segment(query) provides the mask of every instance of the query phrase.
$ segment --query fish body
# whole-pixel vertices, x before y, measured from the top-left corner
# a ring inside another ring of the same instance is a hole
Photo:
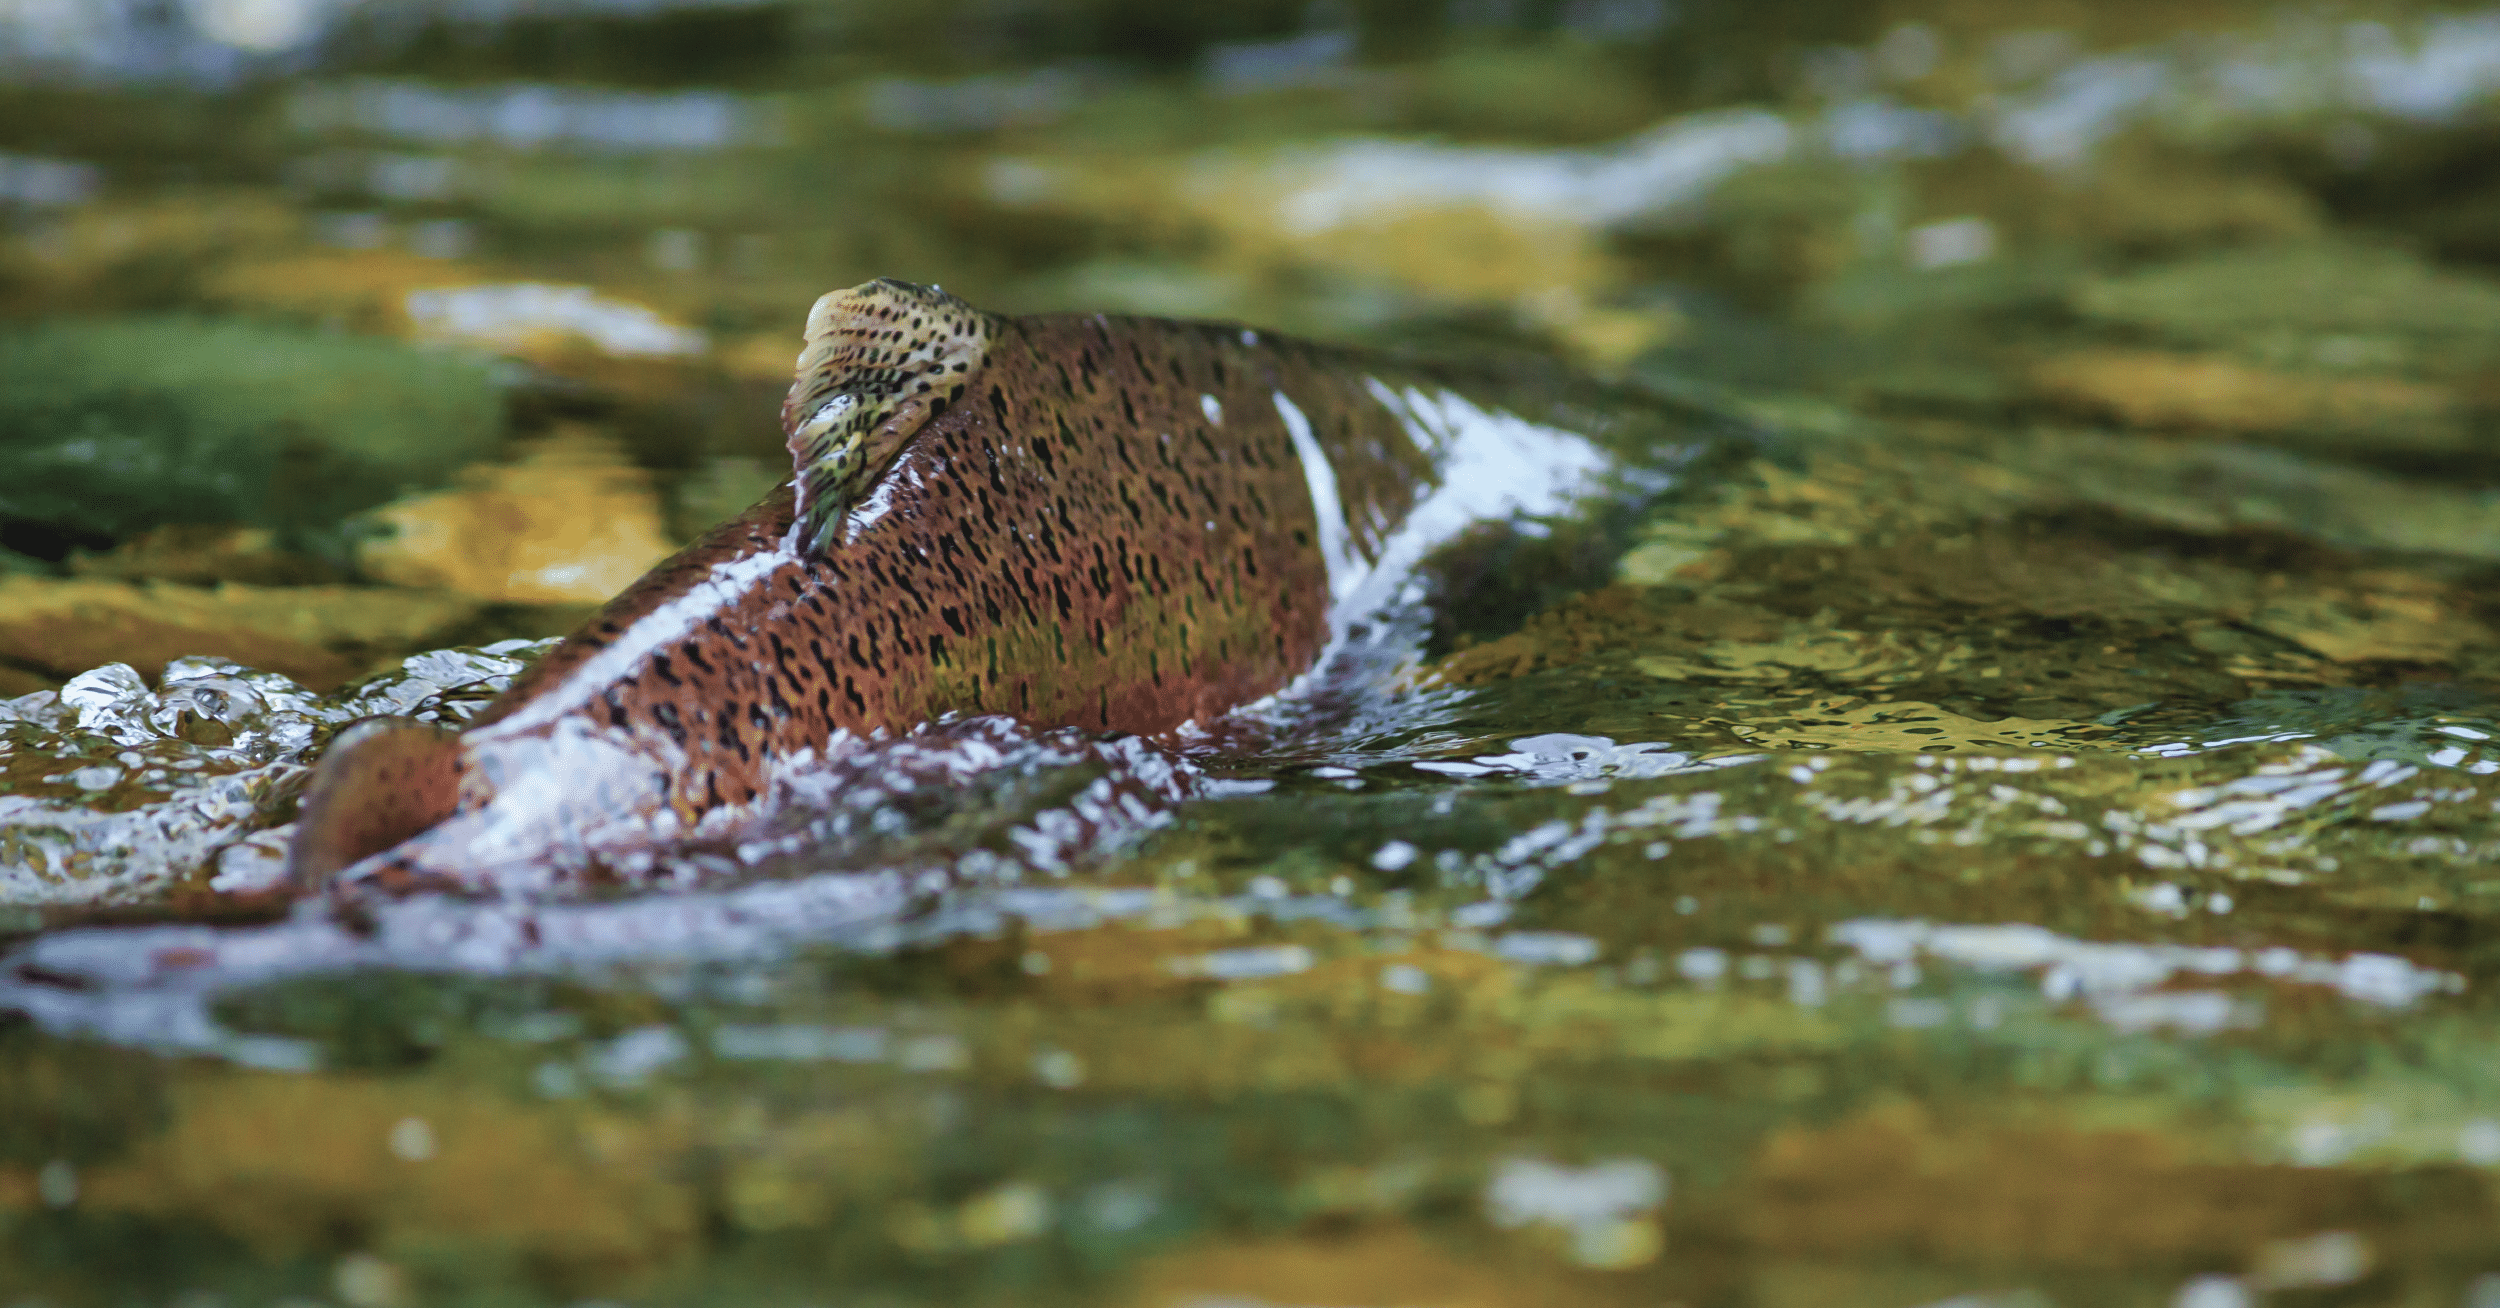
[[[904,731],[947,714],[1006,714],[1035,726],[1156,734],[1257,701],[1312,667],[1354,614],[1385,599],[1427,549],[1489,515],[1556,512],[1607,463],[1591,443],[1326,351],[1234,328],[1103,316],[994,317],[923,287],[878,281],[819,301],[784,417],[794,456],[793,480],[655,569],[547,655],[457,737],[382,730],[326,756],[308,790],[293,862],[299,881],[319,885],[339,873],[382,889],[516,890],[513,876],[559,876],[656,842],[726,830],[766,799],[778,774],[822,760],[839,742]],[[375,778],[427,777],[419,793],[378,802]]]

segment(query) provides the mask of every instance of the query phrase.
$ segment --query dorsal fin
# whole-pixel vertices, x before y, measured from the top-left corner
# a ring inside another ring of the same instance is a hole
[[[300,804],[297,831],[289,852],[289,870],[300,891],[322,890],[340,870],[413,837],[451,816],[458,806],[460,750],[456,733],[403,718],[378,717],[359,720],[340,731],[316,765]]]
[[[818,550],[829,545],[835,526],[867,497],[872,485],[920,428],[959,399],[986,352],[996,320],[936,288],[882,278],[819,298],[809,315],[795,379],[782,413],[796,475],[801,539]]]

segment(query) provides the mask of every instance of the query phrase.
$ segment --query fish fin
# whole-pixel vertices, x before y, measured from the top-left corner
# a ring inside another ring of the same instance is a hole
[[[374,717],[352,723],[338,734],[315,767],[301,803],[296,835],[289,853],[290,877],[303,892],[321,890],[344,868],[397,845],[450,817],[459,806],[460,754],[457,733],[402,718]]]
[[[983,359],[998,320],[936,289],[887,278],[820,297],[809,314],[794,382],[783,407],[783,423],[796,474],[798,519],[803,541],[820,550],[830,543],[835,526],[860,504],[915,433],[958,400]]]

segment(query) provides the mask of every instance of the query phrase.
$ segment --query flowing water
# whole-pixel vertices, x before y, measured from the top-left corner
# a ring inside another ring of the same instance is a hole
[[[0,1305],[1104,1304],[1187,1306],[2500,1304],[2500,606],[2500,289],[2486,217],[2500,29],[2485,11],[1801,9],[1779,33],[1707,4],[1325,8],[1182,27],[965,9],[966,51],[920,51],[913,13],[794,4],[457,10],[201,4],[182,36],[107,4],[87,23],[15,15],[0,140],[0,469],[0,1126]],[[1462,541],[1285,693],[1160,740],[953,720],[855,746],[784,786],[762,828],[669,851],[627,884],[468,899],[294,900],[281,875],[296,793],[332,734],[371,713],[465,721],[600,597],[777,477],[773,407],[812,296],[881,273],[937,281],[985,307],[1184,313],[1614,382],[1572,391],[1588,419],[1657,433],[1616,502]]]

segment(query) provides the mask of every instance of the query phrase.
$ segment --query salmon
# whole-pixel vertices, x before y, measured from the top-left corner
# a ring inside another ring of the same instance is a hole
[[[792,479],[625,590],[456,735],[391,724],[352,729],[318,762],[303,803],[290,868],[306,890],[346,881],[386,892],[530,893],[667,843],[729,833],[769,804],[776,779],[865,741],[954,715],[1006,714],[1030,726],[1158,735],[1273,695],[1312,667],[1363,613],[1396,600],[1424,555],[1476,523],[1521,514],[1555,514],[1595,488],[1611,459],[1588,435],[1484,404],[1427,372],[1227,326],[1104,316],[1000,317],[930,288],[882,279],[823,297],[812,310],[783,420],[793,458]]]

